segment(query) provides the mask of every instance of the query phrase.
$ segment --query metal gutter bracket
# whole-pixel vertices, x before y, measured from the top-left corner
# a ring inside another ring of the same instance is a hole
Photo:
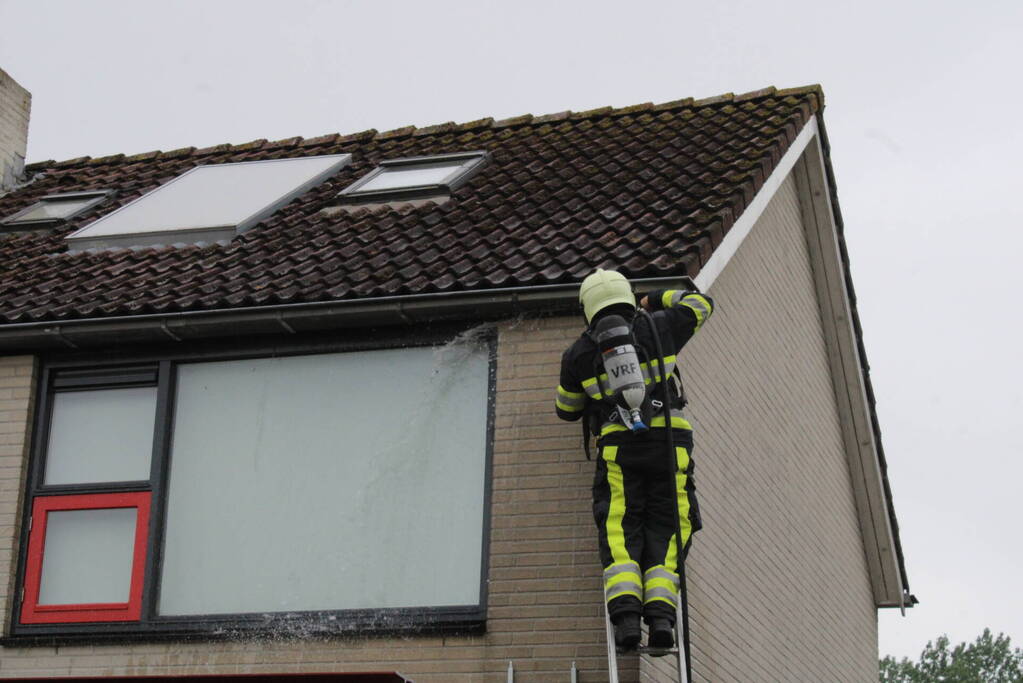
[[[62,331],[59,325],[51,328],[47,328],[43,331],[51,333],[67,346],[73,349],[77,349],[80,347],[65,336]]]

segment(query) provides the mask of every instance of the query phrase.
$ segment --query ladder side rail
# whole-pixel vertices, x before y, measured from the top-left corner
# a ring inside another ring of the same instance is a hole
[[[606,636],[608,652],[609,683],[618,683],[617,653],[614,634],[614,629],[610,617],[606,602],[604,601],[605,624],[606,628]],[[603,581],[602,583],[602,594],[603,592]]]
[[[689,683],[689,643],[688,610],[683,608],[684,601],[688,598],[685,588],[685,582],[683,577],[678,601],[676,605],[676,642],[678,674],[679,683]],[[684,577],[684,569],[680,576]]]

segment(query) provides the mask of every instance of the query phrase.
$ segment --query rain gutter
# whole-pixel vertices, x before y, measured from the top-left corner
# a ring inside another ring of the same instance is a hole
[[[379,297],[346,300],[211,310],[7,324],[0,326],[0,353],[26,352],[58,348],[77,349],[150,342],[182,342],[220,337],[234,337],[261,334],[296,334],[348,328],[360,328],[395,325],[411,325],[462,320],[494,320],[522,315],[569,313],[578,310],[578,282],[550,285]],[[637,291],[693,285],[687,276],[632,279]]]

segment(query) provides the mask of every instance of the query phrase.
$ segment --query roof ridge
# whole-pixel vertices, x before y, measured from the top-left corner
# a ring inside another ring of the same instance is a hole
[[[700,99],[690,97],[657,104],[649,102],[619,107],[603,106],[579,112],[566,111],[541,115],[525,114],[498,120],[489,117],[463,123],[448,122],[419,127],[410,125],[384,131],[372,129],[352,134],[330,133],[310,138],[296,136],[274,141],[260,139],[238,144],[224,143],[201,148],[185,147],[167,151],[156,150],[129,155],[121,153],[95,158],[84,156],[60,161],[48,160],[30,163],[25,166],[26,172],[40,172],[53,167],[67,168],[72,166],[99,165],[110,163],[145,161],[160,158],[192,156],[198,157],[230,151],[251,151],[263,149],[299,148],[317,145],[364,140],[381,140],[492,128],[496,129],[530,125],[538,125],[567,120],[575,121],[606,117],[615,118],[650,111],[661,112],[724,105],[770,97],[809,96],[813,101],[813,112],[824,108],[824,94],[820,83],[803,86],[781,89],[771,86],[737,95],[730,92]]]

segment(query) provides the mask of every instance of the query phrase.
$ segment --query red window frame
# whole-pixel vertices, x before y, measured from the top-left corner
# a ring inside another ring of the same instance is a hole
[[[38,496],[33,500],[32,525],[29,536],[25,578],[25,595],[21,615],[21,624],[140,621],[141,613],[151,498],[151,492],[128,492],[55,496]],[[137,511],[130,585],[128,602],[60,605],[39,605],[39,598],[48,512],[54,511],[113,509],[134,507]]]

